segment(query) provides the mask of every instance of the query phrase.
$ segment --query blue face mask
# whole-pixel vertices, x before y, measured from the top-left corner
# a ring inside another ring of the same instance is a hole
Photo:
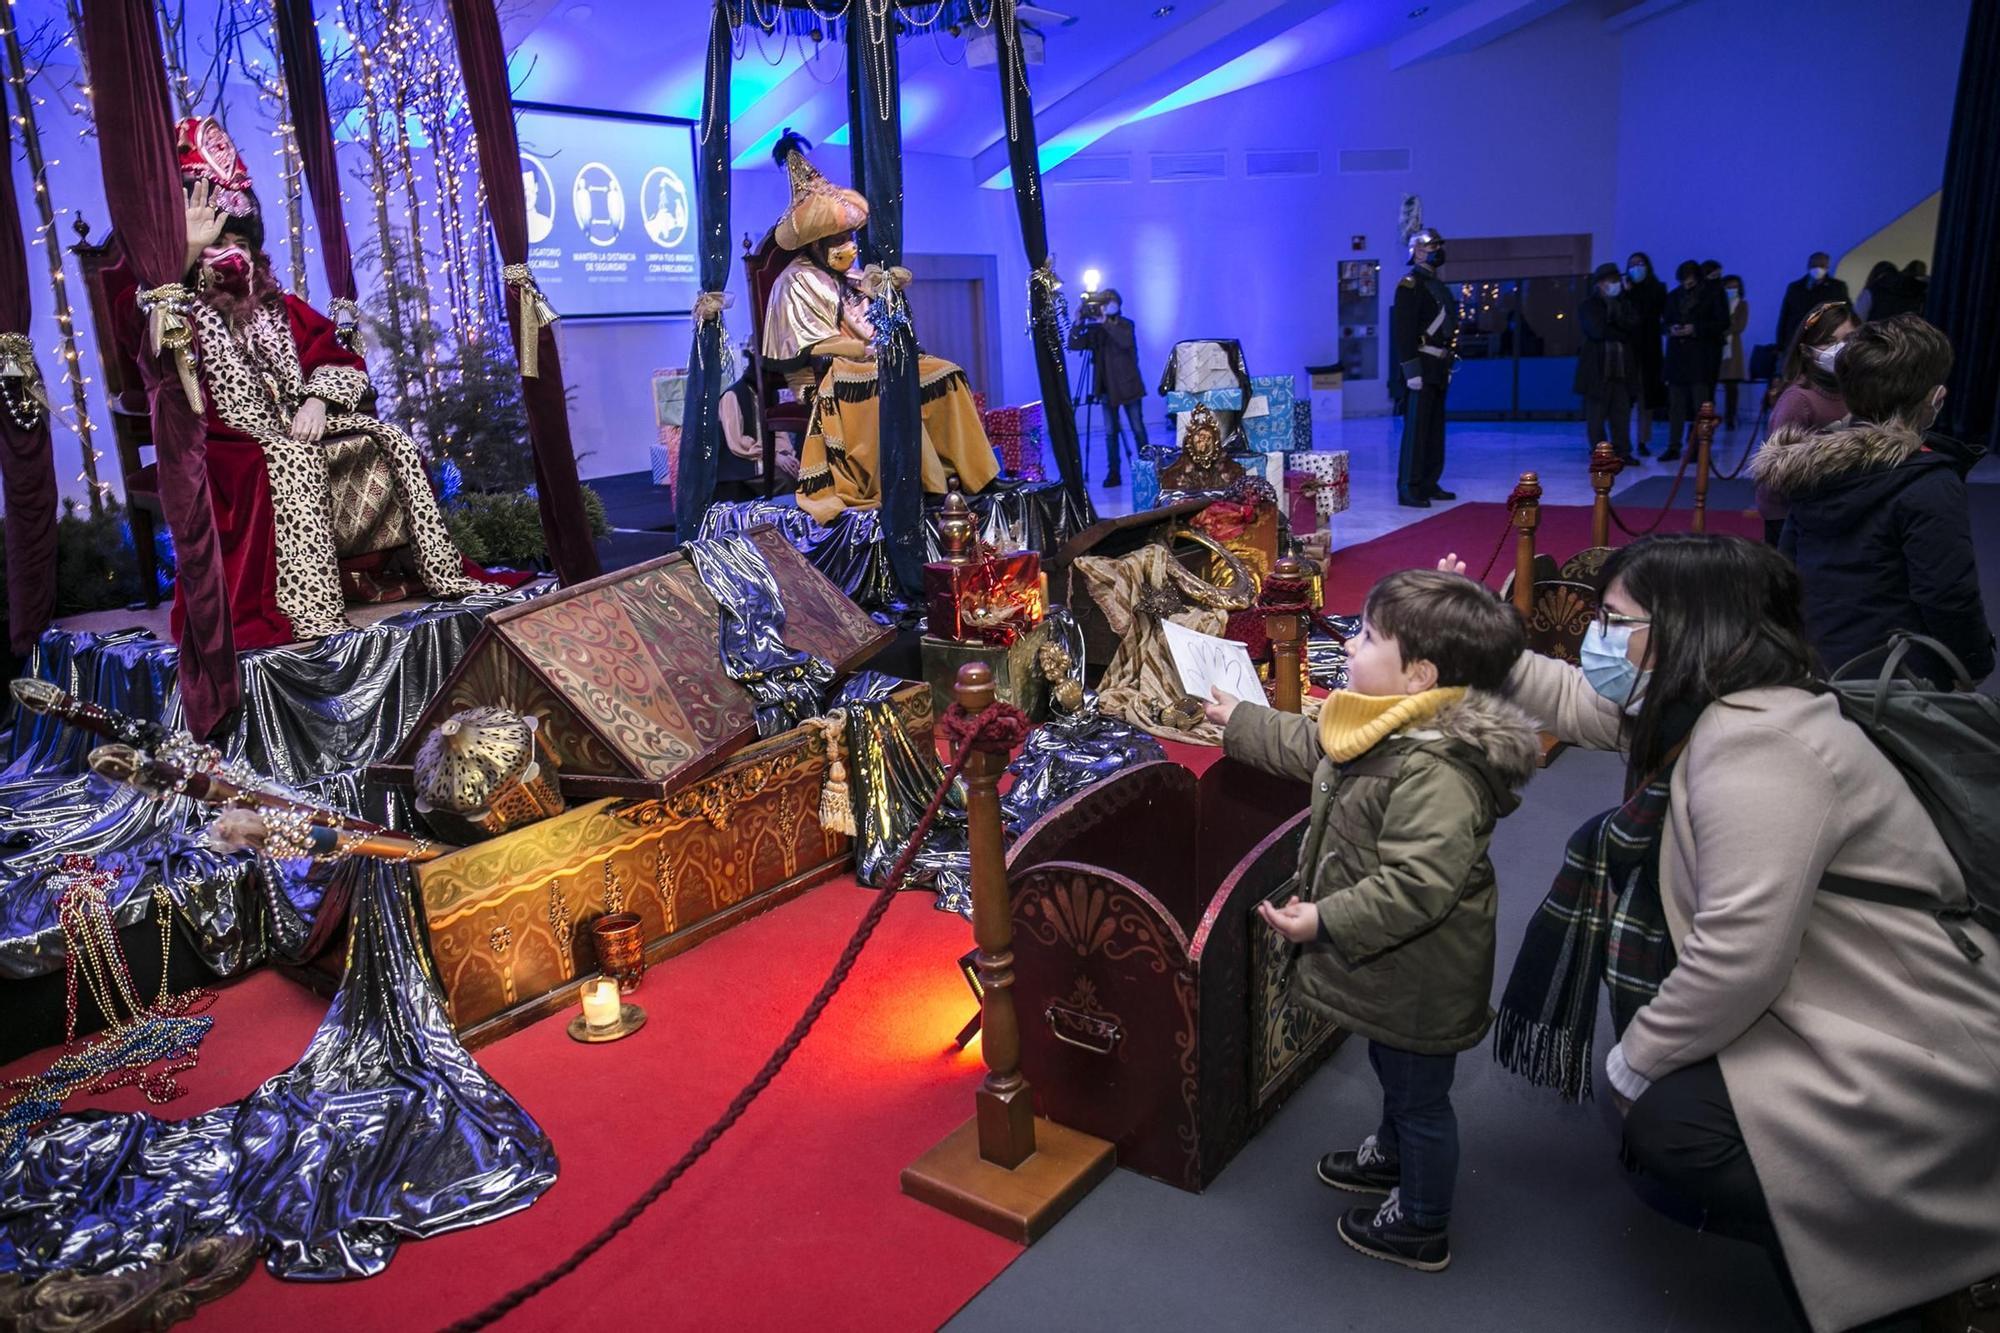
[[[1651,672],[1640,670],[1626,654],[1637,626],[1619,625],[1606,629],[1601,621],[1593,620],[1585,634],[1579,653],[1581,667],[1587,681],[1600,695],[1623,708],[1628,714],[1637,713]]]
[[[1647,277],[1649,270],[1645,264],[1632,265],[1628,270],[1628,274],[1634,282],[1642,282]]]

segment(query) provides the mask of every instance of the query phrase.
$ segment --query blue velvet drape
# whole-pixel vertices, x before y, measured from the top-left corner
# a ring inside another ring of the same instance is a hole
[[[730,214],[730,107],[732,28],[726,4],[719,0],[712,13],[706,55],[703,108],[697,130],[698,183],[697,204],[700,233],[700,274],[704,292],[722,292],[728,281]],[[700,535],[702,514],[715,496],[720,438],[718,410],[724,384],[724,339],[721,319],[696,319],[692,338],[675,493],[676,541],[688,542]]]

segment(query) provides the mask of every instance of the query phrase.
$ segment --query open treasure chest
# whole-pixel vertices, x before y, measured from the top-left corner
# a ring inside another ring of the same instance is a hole
[[[487,836],[509,807],[498,800],[474,815],[427,815],[440,837],[471,844],[413,868],[430,947],[453,1022],[469,1047],[493,1040],[573,1002],[582,981],[600,971],[590,928],[609,913],[636,914],[649,962],[677,953],[840,872],[853,861],[852,838],[821,823],[822,785],[831,764],[824,729],[805,724],[759,739],[751,695],[725,672],[719,649],[721,611],[688,558],[679,552],[496,612],[391,759],[370,774],[436,797],[434,774],[419,782],[424,747],[478,711],[497,710],[531,722],[526,734],[501,735],[492,750],[504,765],[511,745],[529,757],[511,809],[568,804],[564,811]],[[745,534],[773,576],[785,613],[784,642],[848,674],[891,638],[771,528]],[[920,682],[896,682],[890,698],[916,746],[928,752],[934,721],[930,689]]]
[[[1061,1124],[1115,1142],[1118,1164],[1190,1191],[1203,1190],[1307,1075],[1330,1055],[1345,1033],[1291,1001],[1289,983],[1293,948],[1254,918],[1258,901],[1282,902],[1291,892],[1299,843],[1309,817],[1306,787],[1223,758],[1199,777],[1170,760],[1138,764],[1069,798],[1026,829],[1007,854],[1014,923],[1014,992],[1021,1019],[1021,1063],[1042,1114]]]

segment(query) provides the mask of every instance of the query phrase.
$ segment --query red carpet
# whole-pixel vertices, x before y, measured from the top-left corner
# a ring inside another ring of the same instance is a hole
[[[1497,589],[1513,569],[1514,538],[1504,503],[1465,503],[1369,541],[1334,551],[1326,583],[1326,609],[1336,613],[1357,613],[1373,583],[1390,572],[1413,567],[1431,567],[1448,552],[1456,552],[1477,577],[1504,538],[1504,544],[1485,582]],[[1541,506],[1536,548],[1561,560],[1591,544],[1591,509],[1587,506]],[[1708,511],[1708,531],[1762,540],[1762,522],[1754,511]],[[1689,531],[1690,510],[1678,509],[1668,514],[1658,531]],[[1658,511],[1643,509],[1621,515],[1637,529],[1651,523]],[[1632,540],[1614,527],[1612,545],[1622,545]]]
[[[972,1093],[983,1070],[977,1043],[961,1054],[949,1042],[975,1007],[954,960],[971,945],[968,923],[933,909],[927,892],[899,898],[815,1030],[746,1117],[648,1213],[582,1269],[502,1323],[501,1328],[935,1329],[1020,1253],[1015,1246],[900,1195],[899,1171],[972,1113]],[[481,1050],[479,1060],[545,1127],[560,1155],[560,1180],[535,1206],[497,1223],[406,1245],[381,1277],[334,1286],[281,1282],[258,1270],[244,1287],[204,1313],[201,1323],[224,1328],[433,1330],[476,1309],[565,1256],[648,1185],[710,1123],[796,1019],[870,900],[845,877],[653,969],[636,998],[650,1013],[647,1028],[621,1043],[587,1047],[566,1038],[564,1013]],[[237,1098],[299,1058],[325,1005],[293,983],[265,969],[224,990],[188,1096],[163,1109],[179,1117]],[[134,1090],[77,1105],[146,1109]],[[0,1079],[45,1067],[51,1051],[0,1068]]]

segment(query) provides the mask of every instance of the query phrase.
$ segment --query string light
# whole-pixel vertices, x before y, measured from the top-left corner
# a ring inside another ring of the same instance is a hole
[[[82,468],[76,479],[86,486],[93,515],[100,513],[111,488],[99,478],[98,464],[103,454],[94,446],[94,433],[88,410],[88,380],[82,373],[71,307],[66,288],[63,255],[56,237],[57,216],[48,187],[49,162],[44,159],[35,108],[45,103],[29,91],[30,81],[41,70],[29,71],[14,21],[13,4],[0,2],[0,43],[4,48],[17,111],[12,120],[21,130],[40,222],[34,242],[43,249],[50,273],[54,315],[58,331],[58,352],[65,384],[70,388],[72,404],[65,417],[79,439]]]

